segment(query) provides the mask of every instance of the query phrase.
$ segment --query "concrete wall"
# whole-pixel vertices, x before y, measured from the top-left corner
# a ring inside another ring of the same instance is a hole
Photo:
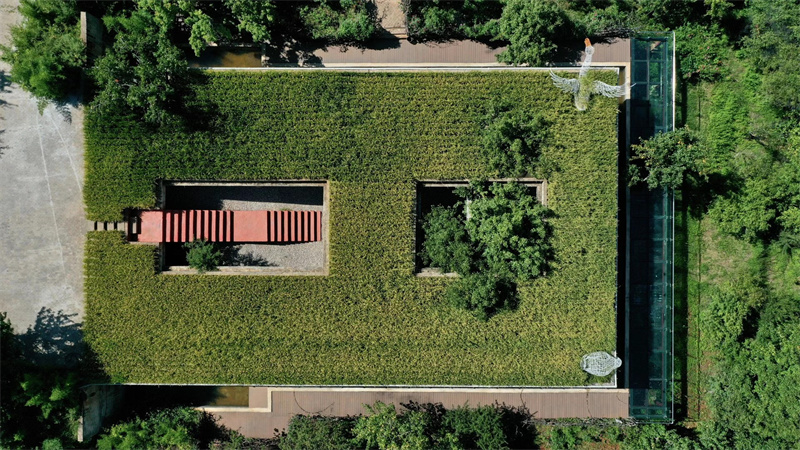
[[[102,56],[104,48],[103,43],[104,27],[102,21],[98,18],[82,10],[80,14],[81,24],[81,39],[86,44],[87,52],[90,61]]]
[[[78,431],[78,441],[83,442],[88,441],[102,429],[105,419],[114,414],[121,404],[123,400],[125,389],[125,385],[90,385],[82,388],[83,396],[82,414]]]

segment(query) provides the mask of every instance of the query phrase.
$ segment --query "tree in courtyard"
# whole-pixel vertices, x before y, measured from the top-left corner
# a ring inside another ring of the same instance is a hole
[[[189,266],[195,269],[200,273],[216,270],[222,262],[223,257],[222,252],[217,249],[214,243],[203,240],[196,240],[194,241],[185,243],[184,247],[187,251],[187,259]]]
[[[469,204],[470,217],[465,225],[471,238],[477,245],[477,250],[489,272],[507,278],[523,280],[532,280],[545,272],[551,249],[548,238],[549,234],[549,226],[546,221],[549,210],[530,194],[525,186],[515,182],[490,184],[488,188],[475,184],[468,195],[472,198]]]
[[[498,312],[515,308],[517,304],[517,282],[532,280],[544,274],[552,252],[549,240],[550,229],[546,219],[550,211],[530,194],[525,186],[512,182],[508,183],[494,183],[487,186],[478,183],[457,191],[466,200],[450,208],[436,207],[426,216],[423,225],[426,236],[421,257],[426,261],[446,271],[455,271],[462,276],[451,285],[446,295],[449,302],[454,306],[472,311],[480,319],[485,320]]]
[[[436,206],[426,215],[423,227],[426,236],[422,255],[425,263],[441,269],[445,272],[455,272],[465,276],[474,269],[474,251],[472,243],[466,229],[463,215],[458,208],[448,208],[440,206]]]
[[[21,0],[19,10],[23,18],[22,23],[10,26],[10,46],[0,45],[0,58],[11,65],[11,80],[39,99],[60,101],[66,97],[70,89],[78,84],[80,80],[81,68],[86,61],[84,45],[80,38],[79,17],[75,0]]]

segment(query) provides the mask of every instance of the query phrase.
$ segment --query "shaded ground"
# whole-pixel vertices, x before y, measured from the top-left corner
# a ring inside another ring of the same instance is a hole
[[[82,196],[83,176],[83,111],[69,104],[62,107],[47,106],[40,116],[35,100],[9,81],[9,65],[0,62],[0,172],[3,182],[0,192],[0,265],[0,310],[7,312],[18,333],[36,322],[38,312],[43,308],[59,311],[78,323],[83,315],[83,287],[82,268],[85,225]],[[9,26],[20,19],[16,11],[18,0],[0,0],[0,42],[7,43]]]

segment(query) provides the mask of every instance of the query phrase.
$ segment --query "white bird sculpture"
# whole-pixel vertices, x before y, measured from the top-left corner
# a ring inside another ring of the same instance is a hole
[[[586,56],[582,65],[577,79],[560,77],[550,70],[550,75],[556,87],[567,93],[574,94],[575,105],[578,110],[583,111],[587,109],[589,100],[591,94],[597,94],[609,97],[619,97],[625,94],[628,88],[627,83],[620,86],[614,86],[598,81],[589,82],[586,78],[592,58],[594,52],[594,48],[587,37],[584,42],[586,46],[585,52]]]

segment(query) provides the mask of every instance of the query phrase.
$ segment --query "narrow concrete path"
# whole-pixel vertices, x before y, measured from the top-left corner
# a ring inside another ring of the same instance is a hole
[[[628,390],[622,389],[483,389],[461,388],[446,389],[438,388],[351,388],[285,387],[249,387],[249,408],[239,407],[207,407],[203,409],[216,415],[220,423],[249,437],[265,438],[274,437],[276,429],[284,431],[293,415],[352,416],[367,413],[363,405],[371,405],[378,401],[399,405],[413,401],[421,403],[440,403],[448,409],[468,404],[474,406],[499,404],[516,407],[525,407],[538,419],[579,418],[628,418]]]

